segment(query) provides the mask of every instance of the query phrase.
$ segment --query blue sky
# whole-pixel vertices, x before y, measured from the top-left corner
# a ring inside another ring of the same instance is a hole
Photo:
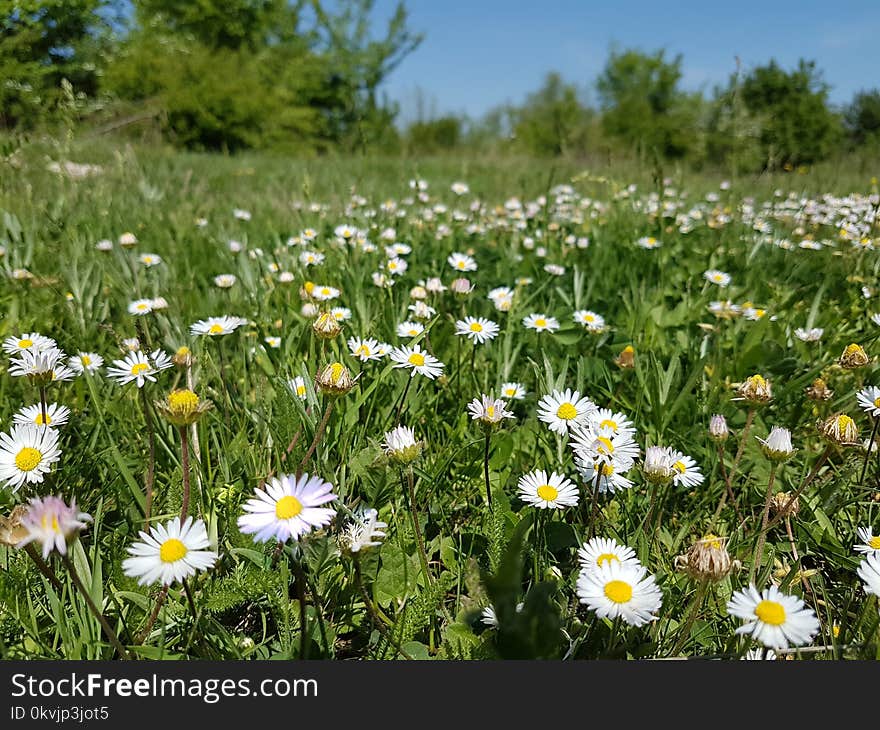
[[[735,0],[723,2],[683,0],[668,2],[641,0],[597,2],[593,0],[407,0],[411,27],[427,34],[422,44],[388,79],[383,89],[400,104],[404,120],[415,117],[420,88],[428,115],[460,111],[476,117],[502,102],[520,102],[528,92],[538,87],[547,71],[556,70],[583,89],[587,98],[596,101],[592,82],[601,70],[611,48],[666,49],[669,56],[683,54],[684,87],[710,91],[715,83],[723,83],[734,69],[737,54],[746,68],[773,59],[790,68],[801,57],[815,60],[831,87],[831,100],[845,104],[857,90],[880,86],[880,2],[876,0],[821,2],[814,0]],[[375,12],[378,23],[392,13],[396,0],[377,0]]]

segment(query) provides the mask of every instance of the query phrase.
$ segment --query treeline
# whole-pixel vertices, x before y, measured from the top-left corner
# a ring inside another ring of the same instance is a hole
[[[831,106],[828,87],[814,63],[805,60],[787,70],[773,61],[753,68],[737,68],[726,83],[705,94],[682,89],[682,58],[630,50],[612,52],[601,74],[590,87],[569,82],[554,72],[520,105],[502,105],[478,120],[452,114],[401,124],[398,106],[380,94],[382,83],[423,38],[410,28],[403,2],[382,29],[373,26],[374,0],[89,0],[0,0],[0,128],[26,130],[62,121],[100,129],[151,130],[180,147],[211,150],[276,149],[302,154],[361,151],[415,154],[509,151],[539,156],[634,156],[646,161],[678,160],[692,165],[721,164],[736,170],[789,169],[857,149],[876,154],[880,146],[880,90],[861,91],[844,109]]]

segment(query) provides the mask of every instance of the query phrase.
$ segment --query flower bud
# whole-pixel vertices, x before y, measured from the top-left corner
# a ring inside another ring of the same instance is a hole
[[[418,285],[410,289],[410,298],[417,300],[423,300],[427,298],[428,294],[427,290],[424,286]]]
[[[475,286],[466,278],[456,278],[450,283],[449,290],[456,294],[463,296],[469,295]]]
[[[791,458],[796,451],[792,446],[790,430],[780,427],[773,427],[767,439],[765,440],[758,437],[763,453],[769,460],[781,463]]]
[[[725,441],[729,435],[729,431],[725,416],[718,414],[716,414],[711,417],[708,430],[711,439],[719,443]]]
[[[155,405],[160,414],[172,424],[181,428],[192,424],[199,420],[206,412],[212,408],[212,403],[208,400],[201,400],[197,394],[187,389],[175,389],[168,395],[164,401],[156,401]]]
[[[738,399],[743,400],[752,405],[762,405],[768,402],[772,399],[772,392],[771,383],[758,373],[747,378],[744,382],[740,384],[737,390]]]
[[[390,459],[400,464],[408,464],[418,458],[423,448],[423,442],[416,440],[413,429],[403,426],[399,426],[391,431],[384,434],[383,450]]]
[[[356,379],[353,379],[349,370],[339,362],[335,362],[327,365],[317,373],[315,380],[316,389],[325,394],[331,396],[340,396],[350,391],[354,386]]]
[[[185,368],[191,366],[193,359],[190,348],[186,346],[182,346],[175,352],[175,355],[171,358],[175,365]]]
[[[675,475],[675,471],[674,464],[670,450],[668,448],[657,446],[651,446],[646,449],[642,467],[642,471],[645,478],[648,482],[656,486],[661,486],[669,484]]]

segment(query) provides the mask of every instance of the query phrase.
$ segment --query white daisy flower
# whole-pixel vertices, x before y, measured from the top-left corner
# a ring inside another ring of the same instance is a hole
[[[869,594],[880,596],[880,555],[876,552],[871,552],[860,564],[857,570],[858,575],[862,579],[864,591]]]
[[[399,337],[415,337],[424,332],[424,326],[420,323],[412,321],[406,321],[397,326],[396,332]]]
[[[41,545],[43,558],[47,559],[53,550],[57,550],[61,555],[67,555],[67,542],[72,538],[92,520],[91,516],[78,510],[74,499],[69,507],[59,496],[49,496],[44,498],[33,498],[29,500],[27,512],[21,519],[21,525],[27,533],[17,544],[19,548],[36,541]]]
[[[408,305],[408,309],[416,319],[424,320],[428,320],[436,314],[436,309],[422,301],[417,301],[412,304]]]
[[[573,506],[578,503],[579,496],[578,489],[574,483],[563,475],[553,472],[549,474],[543,470],[536,470],[528,474],[523,475],[518,482],[518,494],[521,500],[539,509],[558,509]]]
[[[706,280],[723,288],[728,286],[731,281],[731,276],[724,272],[717,270],[711,269],[704,272],[703,276]]]
[[[542,332],[546,331],[553,332],[559,329],[560,325],[557,319],[542,313],[533,313],[522,319],[523,325],[528,329],[532,329],[538,332]]]
[[[405,259],[399,257],[395,257],[388,260],[385,265],[388,272],[393,276],[398,276],[404,274],[408,267],[408,264]]]
[[[137,316],[147,315],[153,311],[153,304],[152,299],[139,299],[131,302],[128,306],[127,310],[129,314]]]
[[[360,553],[372,547],[378,547],[386,536],[385,529],[389,524],[378,520],[378,511],[368,507],[362,507],[352,515],[350,522],[344,528],[338,540],[342,547],[352,553]]]
[[[326,301],[338,298],[340,295],[340,290],[331,286],[321,285],[315,285],[310,294],[315,300],[322,301]]]
[[[338,496],[332,493],[333,486],[319,477],[303,474],[298,478],[293,475],[283,475],[279,478],[272,478],[264,488],[257,488],[254,496],[243,505],[245,513],[238,518],[239,529],[246,534],[253,534],[256,541],[263,542],[274,540],[284,542],[292,538],[296,540],[311,530],[326,526],[336,514],[335,510],[320,506],[336,500]]]
[[[857,532],[861,543],[854,546],[856,552],[867,554],[880,554],[880,536],[874,536],[872,528],[870,527],[858,527]]]
[[[305,379],[301,376],[297,376],[288,380],[287,383],[288,387],[293,394],[303,400],[307,400],[307,387]]]
[[[26,425],[14,425],[9,433],[0,433],[0,479],[15,492],[25,483],[30,484],[41,483],[53,464],[60,459],[61,451],[58,445],[58,432],[51,428],[42,428],[30,424]]]
[[[90,373],[97,373],[103,365],[104,361],[103,357],[95,353],[87,352],[81,352],[69,359],[69,365],[77,374]]]
[[[663,243],[654,237],[650,236],[646,236],[638,239],[636,243],[640,247],[646,249],[654,249],[659,248]]]
[[[795,336],[802,341],[807,342],[815,342],[821,339],[821,338],[824,333],[824,328],[812,328],[808,329],[798,328],[795,331]]]
[[[640,565],[625,564],[614,561],[608,561],[592,570],[582,570],[577,581],[577,593],[581,602],[585,604],[601,618],[615,619],[619,616],[628,625],[641,626],[657,618],[656,613],[662,605],[662,595],[653,575],[648,575],[646,569]]]
[[[162,260],[160,256],[156,254],[150,253],[144,253],[139,256],[139,260],[141,264],[148,268],[161,264]]]
[[[526,392],[524,385],[516,382],[506,382],[501,385],[500,394],[503,398],[514,400],[521,400],[525,398]]]
[[[471,256],[457,252],[450,255],[447,259],[447,263],[455,270],[461,272],[477,271],[477,265],[475,260]]]
[[[130,352],[123,360],[114,360],[113,365],[108,367],[107,375],[121,385],[125,385],[131,382],[135,382],[138,388],[143,388],[146,382],[156,382],[156,374],[162,370],[170,367],[172,363],[166,354],[157,350],[148,357],[142,351]]]
[[[224,315],[217,317],[211,317],[205,320],[200,320],[190,326],[190,331],[191,335],[196,336],[204,335],[211,336],[225,335],[229,334],[239,327],[247,323],[247,320],[236,316],[228,316]]]
[[[728,614],[744,619],[748,622],[736,630],[736,634],[748,634],[765,646],[776,649],[786,649],[791,645],[798,646],[809,642],[819,629],[819,622],[811,609],[805,607],[803,600],[797,597],[783,594],[773,585],[759,593],[754,584],[735,592],[727,605]]]
[[[501,399],[496,399],[489,395],[482,394],[480,398],[476,398],[467,405],[467,409],[471,416],[472,420],[479,420],[485,424],[490,425],[494,425],[499,423],[506,418],[515,418],[514,413],[505,409],[506,403]]]
[[[263,342],[271,348],[276,349],[280,348],[281,344],[281,338],[276,336],[265,336]]]
[[[350,320],[352,316],[352,313],[350,309],[345,307],[335,307],[330,309],[330,315],[338,322],[344,322]]]
[[[860,408],[867,414],[875,418],[880,416],[880,388],[873,386],[869,386],[864,388],[857,393],[857,401]]]
[[[305,250],[301,252],[298,258],[300,264],[307,267],[310,266],[316,266],[320,265],[324,262],[325,258],[324,254],[318,252]]]
[[[2,346],[5,353],[12,355],[16,355],[25,350],[43,350],[57,348],[57,344],[55,340],[35,332],[31,332],[16,336],[9,337],[4,341]]]
[[[580,392],[567,389],[562,392],[555,390],[550,394],[542,397],[538,404],[538,419],[548,424],[551,431],[565,435],[572,426],[586,422],[597,409],[596,405],[587,397],[581,397]]]
[[[634,466],[633,460],[622,454],[609,458],[579,451],[575,451],[574,456],[575,465],[584,483],[590,491],[595,489],[598,481],[598,493],[612,493],[631,488],[634,483],[625,476]]]
[[[598,428],[593,424],[597,421],[595,414],[591,414],[583,424],[576,424],[570,429],[572,438],[571,446],[576,455],[580,455],[585,459],[611,462],[616,459],[625,459],[631,462],[638,458],[640,450],[633,438],[631,432],[622,430],[615,432],[611,426],[603,426]]]
[[[122,561],[123,574],[137,579],[140,585],[158,583],[167,586],[174,582],[180,582],[200,571],[211,568],[218,559],[217,553],[208,549],[210,544],[204,521],[187,517],[183,523],[176,517],[165,523],[152,526],[149,532],[139,531],[140,540],[129,546],[127,550],[130,556]]]
[[[578,310],[573,313],[573,319],[575,323],[583,326],[587,331],[594,332],[602,332],[605,328],[605,321],[603,317],[592,311],[588,310]]]
[[[601,568],[604,564],[617,563],[624,565],[640,565],[634,550],[611,539],[597,536],[584,543],[578,551],[578,560],[582,570],[595,570]]]
[[[694,459],[686,455],[679,451],[672,451],[670,457],[672,461],[672,468],[674,472],[673,483],[677,486],[683,485],[688,488],[699,485],[704,481],[704,477],[701,473]]]
[[[589,418],[588,423],[597,431],[608,429],[615,434],[628,434],[634,437],[636,430],[633,424],[626,415],[620,412],[615,412],[607,408],[598,408]]]
[[[467,316],[462,320],[455,321],[455,335],[459,336],[463,335],[475,343],[482,344],[496,337],[500,329],[498,324],[492,321],[482,317],[473,317]]]
[[[375,339],[371,338],[357,338],[353,337],[348,339],[347,344],[350,352],[352,356],[363,362],[379,360],[383,357],[383,353],[381,352],[379,347],[380,343]]]
[[[49,349],[39,350],[33,348],[22,350],[17,357],[11,358],[8,372],[11,376],[34,378],[42,381],[48,379],[52,382],[57,382],[69,380],[75,377],[75,372],[63,363],[66,355],[57,348],[51,347]]]
[[[407,346],[392,349],[389,355],[392,360],[396,363],[395,368],[411,368],[411,378],[417,373],[433,380],[437,376],[441,375],[445,366],[436,358],[421,349],[420,345],[416,344],[411,348]]]
[[[234,274],[221,274],[214,277],[213,281],[216,287],[225,289],[230,288],[235,285],[237,278]]]
[[[24,407],[17,412],[13,417],[13,423],[23,425],[35,425],[39,427],[47,426],[52,428],[56,428],[65,425],[69,419],[70,411],[68,407],[55,403],[47,404],[45,423],[43,421],[42,405],[38,403],[33,405]]]
[[[382,444],[382,448],[385,454],[395,460],[406,463],[411,461],[418,456],[421,451],[422,445],[417,440],[413,429],[405,426],[399,426],[384,434],[384,440]]]

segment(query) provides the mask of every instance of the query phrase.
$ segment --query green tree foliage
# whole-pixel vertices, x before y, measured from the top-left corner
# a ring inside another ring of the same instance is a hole
[[[463,121],[460,117],[450,115],[427,121],[417,121],[409,125],[406,131],[406,140],[408,148],[414,151],[424,153],[434,153],[452,150],[458,147],[461,142]]]
[[[80,97],[92,97],[97,93],[102,57],[109,40],[110,30],[106,15],[109,3],[104,0],[0,0],[0,127],[31,126],[56,104],[61,94],[61,81],[66,78]]]
[[[840,117],[828,106],[828,86],[823,82],[814,62],[801,59],[794,70],[786,71],[774,61],[754,68],[742,79],[741,90],[742,100],[748,113],[760,127],[759,137],[764,165],[769,168],[789,166],[815,162],[825,158],[836,148],[841,138],[842,127]]]
[[[869,142],[874,145],[880,144],[880,90],[874,89],[869,91],[863,91],[856,94],[852,102],[847,108],[844,116],[846,128],[852,142],[858,146]]]
[[[540,89],[529,95],[524,105],[514,112],[513,132],[519,144],[532,154],[552,156],[574,152],[583,152],[587,144],[591,113],[579,100],[576,86],[565,82],[558,73],[549,73]]]
[[[663,50],[648,54],[632,50],[621,52],[613,51],[596,84],[603,110],[602,126],[608,136],[619,140],[638,153],[670,158],[680,158],[692,151],[700,108],[699,96],[686,94],[679,87],[682,59],[680,55],[671,61],[667,60]]]

